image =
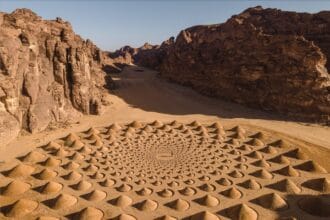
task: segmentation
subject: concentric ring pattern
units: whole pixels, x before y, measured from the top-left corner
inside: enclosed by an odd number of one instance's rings
[[[285,140],[279,139],[268,133],[255,131],[238,126],[225,128],[219,123],[201,124],[195,121],[187,124],[176,122],[164,123],[157,121],[145,123],[135,121],[128,124],[115,124],[100,128],[91,128],[81,133],[69,134],[65,137],[51,142],[0,166],[1,175],[0,217],[4,219],[10,218],[19,219],[170,219],[296,219],[330,219],[330,188],[329,175],[325,169],[307,157],[298,146],[294,146]]]

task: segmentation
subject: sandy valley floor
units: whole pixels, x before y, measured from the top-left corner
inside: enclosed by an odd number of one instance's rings
[[[112,75],[119,87],[108,97],[112,103],[103,116],[85,116],[79,119],[72,125],[34,135],[22,136],[7,146],[0,148],[0,188],[0,218],[33,219],[42,216],[51,216],[55,218],[98,219],[165,219],[170,216],[182,219],[272,219],[294,216],[298,219],[328,219],[330,215],[329,207],[330,177],[328,173],[330,169],[330,128],[317,125],[283,120],[278,117],[230,103],[202,96],[190,89],[166,82],[156,77],[155,73],[138,67],[127,67],[123,73]]]

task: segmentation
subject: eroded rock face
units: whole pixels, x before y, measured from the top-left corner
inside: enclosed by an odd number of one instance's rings
[[[123,47],[116,51],[112,53],[109,53],[109,56],[118,63],[125,64],[135,64],[154,69],[159,70],[161,64],[166,54],[166,53],[170,47],[174,42],[174,37],[171,37],[160,45],[151,45],[147,43],[145,43],[142,47],[138,48],[133,48],[129,46],[127,46]]]
[[[327,60],[330,56],[330,12],[321,12],[317,14],[286,12],[274,9],[264,9],[257,7],[248,9],[242,13],[231,18],[226,22],[222,24],[192,27],[180,32],[174,43],[170,44],[166,49],[159,66],[148,66],[160,70],[161,76],[182,84],[190,86],[205,94],[220,97],[256,108],[279,112],[306,119],[320,120],[330,122],[330,80],[327,68],[330,64]],[[155,56],[151,56],[143,60],[150,60]],[[145,63],[140,60],[139,64]]]
[[[73,32],[70,24],[59,18],[53,21],[43,20],[29,9],[19,9],[10,14],[0,13],[0,124],[1,130],[0,145],[5,143],[13,137],[23,128],[33,132],[44,130],[52,121],[63,121],[84,114],[99,114],[102,110],[102,95],[105,84],[105,75],[101,68],[101,51],[89,40],[85,41]]]

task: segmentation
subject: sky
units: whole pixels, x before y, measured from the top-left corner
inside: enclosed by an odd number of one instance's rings
[[[0,0],[0,11],[5,12],[11,12],[17,8],[29,8],[45,19],[53,19],[60,17],[70,22],[75,32],[84,38],[92,40],[96,45],[104,50],[116,50],[123,46],[128,45],[135,47],[141,46],[146,42],[153,44],[158,44],[172,36],[176,36],[182,30],[191,26],[203,24],[211,24],[224,22],[233,15],[241,12],[247,8],[260,5],[266,8],[278,8],[283,10],[305,12],[316,12],[324,10],[330,10],[330,0],[276,0],[257,1],[251,0],[92,0]]]

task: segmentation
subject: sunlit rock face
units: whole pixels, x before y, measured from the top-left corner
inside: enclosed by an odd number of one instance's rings
[[[44,20],[28,9],[18,9],[9,14],[0,13],[0,125],[1,129],[0,144],[4,144],[17,135],[22,128],[32,132],[42,131],[53,121],[63,121],[84,114],[100,114],[102,106],[102,93],[105,83],[105,75],[101,68],[102,60],[101,52],[90,40],[84,40],[73,32],[71,25],[59,18],[51,21]]]
[[[203,93],[229,100],[256,108],[287,114],[298,118],[318,120],[329,122],[330,112],[330,81],[327,69],[330,67],[326,57],[330,57],[330,12],[322,12],[315,14],[288,12],[275,9],[264,9],[258,7],[248,9],[240,14],[232,17],[223,24],[196,26],[181,31],[174,41],[167,41],[167,46],[160,51],[157,46],[144,50],[149,52],[138,53],[142,50],[134,51],[134,56],[139,58],[136,63],[160,70],[160,76],[179,83],[190,86]]]

